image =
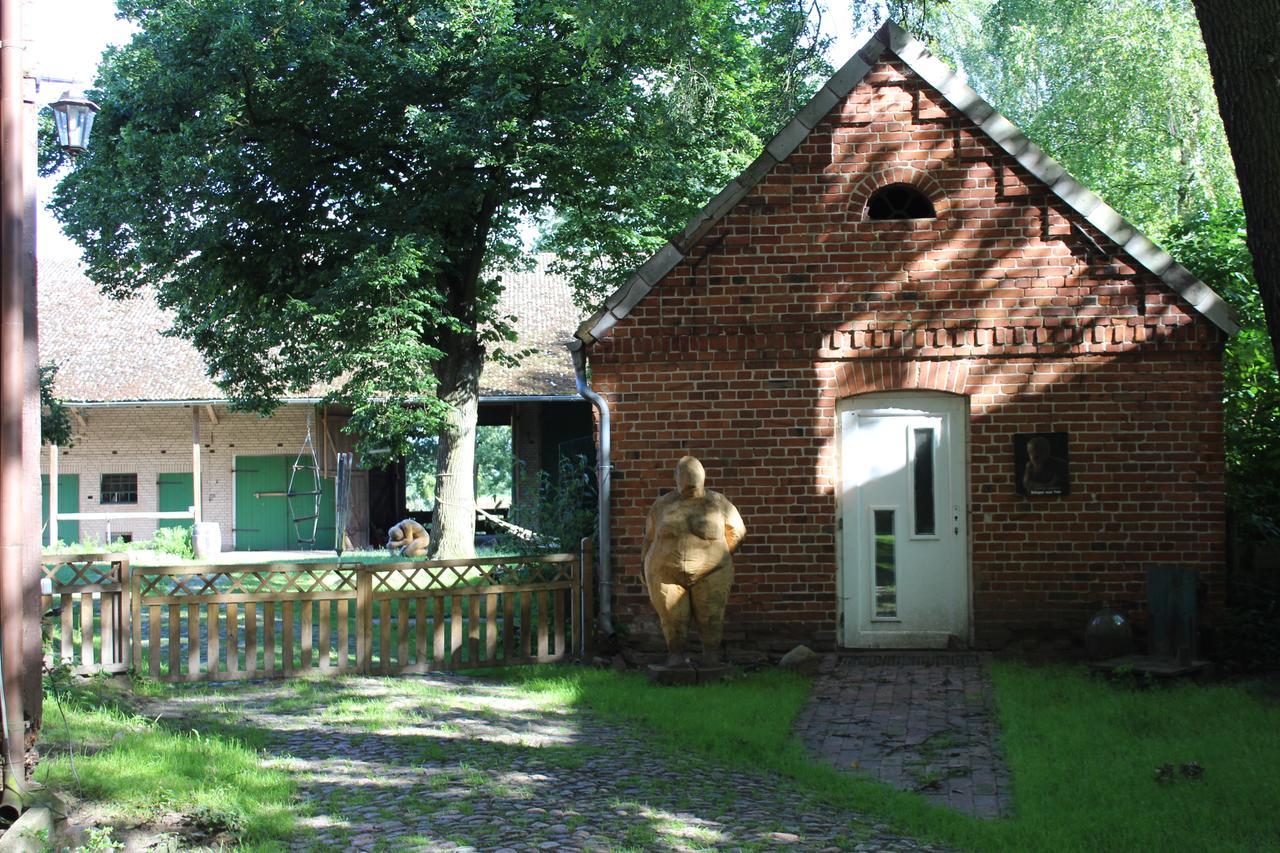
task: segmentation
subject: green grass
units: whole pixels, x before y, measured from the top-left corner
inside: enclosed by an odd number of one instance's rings
[[[92,682],[63,693],[61,713],[52,694],[46,696],[42,748],[45,755],[35,774],[38,781],[100,807],[106,822],[130,825],[152,821],[171,813],[179,813],[202,826],[228,831],[243,844],[269,846],[290,836],[294,829],[295,785],[285,773],[265,766],[249,742],[261,739],[261,733],[243,732],[211,718],[209,725],[173,727],[134,714],[102,686]],[[74,771],[66,749],[69,737],[75,749]]]
[[[1077,667],[1034,668],[998,662],[993,669],[1006,755],[1012,772],[1016,817],[983,821],[932,805],[922,798],[814,762],[790,735],[791,722],[805,700],[808,682],[799,677],[771,671],[712,686],[654,688],[640,676],[601,670],[520,668],[499,673],[505,679],[569,705],[584,705],[609,717],[645,726],[673,756],[692,749],[737,768],[775,770],[838,807],[867,813],[905,833],[973,850],[1062,851],[1131,850],[1280,850],[1280,823],[1274,820],[1280,789],[1280,708],[1237,686],[1180,686],[1140,690],[1092,678]],[[1177,768],[1194,760],[1206,769],[1201,780],[1184,778]],[[1155,778],[1158,766],[1174,764],[1176,780],[1164,784]]]
[[[1186,684],[1142,690],[1117,685],[1065,668],[1031,668],[1006,664],[996,667],[997,697],[1019,815],[1012,823],[1013,839],[1061,839],[1054,849],[1201,850],[1280,850],[1280,823],[1275,812],[1280,798],[1280,707],[1239,686]],[[1175,780],[1164,784],[1156,779],[1156,768],[1171,763],[1176,770],[1194,760],[1206,770],[1202,780],[1187,779],[1177,772]]]
[[[808,697],[806,678],[772,670],[700,687],[655,687],[639,674],[575,667],[521,667],[496,673],[544,709],[581,707],[644,730],[650,743],[678,765],[683,756],[697,752],[731,768],[789,776],[797,794],[817,797],[836,811],[856,811],[909,836],[971,850],[1062,851],[1225,851],[1280,850],[1280,822],[1274,820],[1280,789],[1280,706],[1238,685],[1183,685],[1145,689],[1091,677],[1080,667],[992,666],[1005,751],[1013,777],[1015,817],[982,821],[933,805],[924,798],[815,762],[790,735],[792,721]],[[139,680],[135,693],[202,696],[201,710],[171,728],[132,714],[92,680],[68,704],[81,782],[72,779],[61,748],[66,736],[53,704],[46,706],[42,779],[102,804],[121,820],[137,820],[170,811],[209,816],[240,828],[245,843],[267,845],[290,834],[293,784],[284,772],[263,766],[255,750],[265,744],[265,733],[237,727],[237,687],[172,686]],[[426,726],[438,735],[450,732],[442,714],[483,710],[481,702],[417,679],[299,679],[285,685],[272,710],[312,714],[317,721],[364,732]],[[472,797],[515,794],[465,762],[429,775],[428,786],[438,789],[466,788]],[[598,749],[569,745],[540,750],[549,762],[568,768],[600,761]],[[653,849],[656,831],[646,822],[615,841],[619,849]],[[449,755],[440,744],[424,743],[419,750],[406,748],[402,761],[426,765]],[[499,761],[505,747],[474,744],[471,755],[477,762]],[[682,829],[691,847],[716,841],[696,825]],[[1192,761],[1204,768],[1203,779],[1188,778],[1179,771]],[[643,799],[646,780],[637,776],[629,782]],[[1171,780],[1157,780],[1157,767],[1172,766]],[[745,792],[725,790],[725,807]],[[659,796],[666,781],[652,778],[653,796]],[[926,748],[948,749],[945,736]],[[644,808],[628,799],[620,807]]]

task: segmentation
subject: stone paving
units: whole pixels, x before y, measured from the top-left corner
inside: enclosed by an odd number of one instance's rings
[[[807,704],[797,718],[793,729],[813,754],[844,770],[863,773],[898,788],[915,791],[936,802],[979,817],[992,818],[1012,814],[1009,774],[1000,752],[993,705],[993,692],[984,656],[973,653],[888,652],[884,653],[846,653],[825,658]]]
[[[273,732],[267,760],[298,778],[303,835],[292,847],[297,850],[398,850],[575,851],[710,850],[925,851],[939,849],[893,833],[865,816],[840,811],[793,788],[787,779],[766,773],[731,771],[699,757],[652,748],[636,731],[500,684],[444,675],[419,678],[334,680],[301,692],[280,684],[236,685],[206,696],[196,692],[145,704],[144,712],[195,719],[234,706],[237,724]],[[370,713],[342,720],[333,708],[358,708],[366,702]]]

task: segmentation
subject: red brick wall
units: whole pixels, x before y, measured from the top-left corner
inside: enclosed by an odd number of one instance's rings
[[[971,548],[975,635],[981,644],[995,644],[1026,631],[1077,632],[1100,601],[1142,601],[1146,567],[1175,563],[1217,573],[1224,555],[1220,331],[1053,195],[899,62],[879,64],[786,161],[754,188],[624,320],[590,350],[594,386],[608,397],[614,413],[614,551],[618,616],[643,636],[657,628],[640,583],[640,545],[646,508],[673,483],[675,461],[684,453],[699,455],[708,469],[708,484],[736,502],[750,530],[736,560],[737,578],[728,619],[730,638],[782,647],[798,639],[830,646],[837,640],[835,404],[861,392],[916,388],[951,391],[969,399]],[[1035,431],[1070,432],[1073,487],[1070,497],[1031,500],[1015,494],[1011,435]],[[934,201],[936,220],[866,221],[865,201],[880,185],[911,182]]]

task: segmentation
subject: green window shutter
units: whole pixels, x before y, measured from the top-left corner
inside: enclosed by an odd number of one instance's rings
[[[58,478],[58,513],[76,513],[80,512],[79,499],[79,474],[60,474]],[[63,520],[59,519],[57,540],[67,543],[75,543],[79,541],[80,535],[79,522],[74,520]],[[47,475],[41,475],[42,503],[42,545],[47,542],[49,515],[49,481]]]
[[[187,512],[194,503],[193,473],[188,472],[184,473],[163,473],[158,475],[157,484],[157,512]],[[181,527],[189,527],[192,521],[183,519],[160,519],[156,528]]]

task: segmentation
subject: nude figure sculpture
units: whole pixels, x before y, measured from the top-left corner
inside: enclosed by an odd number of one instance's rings
[[[721,494],[704,489],[705,473],[702,464],[693,456],[683,456],[676,467],[677,489],[658,498],[648,513],[642,549],[645,585],[660,619],[668,651],[667,667],[686,666],[684,650],[691,616],[696,620],[703,648],[703,665],[719,666],[725,609],[733,576],[732,553],[747,532],[737,508]]]
[[[405,519],[390,528],[388,535],[387,550],[393,555],[401,555],[409,557],[418,557],[426,554],[429,548],[430,540],[429,534],[424,527],[412,519]]]

